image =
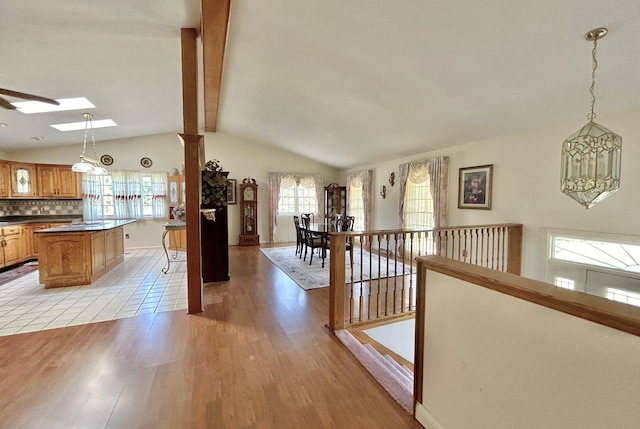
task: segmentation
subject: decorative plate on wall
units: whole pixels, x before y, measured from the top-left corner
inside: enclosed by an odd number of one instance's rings
[[[112,165],[113,163],[113,159],[110,155],[106,154],[101,156],[100,160],[103,165]]]
[[[147,157],[143,157],[140,161],[140,163],[143,167],[148,168],[152,165],[152,161],[151,159]]]

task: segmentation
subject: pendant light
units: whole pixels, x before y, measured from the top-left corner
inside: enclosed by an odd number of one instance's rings
[[[81,161],[73,164],[72,171],[97,175],[105,175],[109,173],[104,167],[100,166],[100,162],[96,159],[97,155],[94,135],[93,132],[92,120],[93,116],[91,113],[83,113],[83,117],[85,118],[85,126],[83,144],[83,152],[79,157]],[[86,151],[87,135],[90,130],[90,134],[94,152],[94,158],[90,158],[85,155]]]
[[[578,202],[587,209],[611,195],[619,189],[621,164],[621,146],[622,140],[620,136],[594,121],[596,117],[594,110],[596,100],[594,91],[596,70],[598,65],[596,57],[598,40],[604,37],[609,31],[605,28],[598,28],[586,33],[585,40],[593,42],[592,57],[592,70],[590,91],[591,99],[591,111],[587,116],[589,122],[571,136],[564,141],[562,151],[561,180],[561,191]]]

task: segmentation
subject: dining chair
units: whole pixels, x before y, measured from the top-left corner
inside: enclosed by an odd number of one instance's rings
[[[314,213],[302,213],[301,216],[301,218],[307,217],[309,219],[309,223],[315,223],[315,218]],[[309,226],[308,224],[307,227]]]
[[[305,239],[305,250],[303,260],[307,261],[306,260],[307,250],[311,247],[310,260],[309,266],[310,264],[311,266],[313,258],[314,250],[318,249],[319,255],[321,255],[323,259],[323,267],[326,252],[325,245],[325,239],[323,234],[313,231],[309,229],[305,229],[303,232]]]
[[[296,230],[296,249],[295,254],[300,256],[298,257],[302,257],[302,252],[304,243],[303,238],[300,222],[300,217],[296,215],[293,216]]]
[[[355,216],[341,216],[336,218],[335,230],[338,232],[344,232],[353,231],[355,220]],[[354,248],[353,241],[353,237],[350,236],[346,238],[346,243],[345,250],[349,252],[350,258],[350,262],[352,268],[353,266],[353,254]]]
[[[311,218],[312,214],[310,213],[302,213],[300,217],[302,224],[305,228],[309,228],[311,223]]]

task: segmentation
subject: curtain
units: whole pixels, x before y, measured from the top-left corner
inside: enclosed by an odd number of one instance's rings
[[[313,181],[315,188],[316,194],[317,208],[317,212],[316,216],[317,222],[323,222],[324,216],[324,184],[322,175],[316,174],[318,175],[313,175]]]
[[[449,157],[439,157],[437,158],[432,158],[428,160],[428,167],[430,179],[430,189],[434,205],[434,227],[441,227],[447,226],[448,210],[449,167]]]
[[[164,219],[168,217],[167,210],[167,185],[168,181],[166,172],[153,172],[151,175],[152,190],[151,188],[152,198],[152,217],[155,219]]]
[[[281,173],[273,172],[269,174],[270,228],[270,238],[271,242],[284,241],[292,241],[286,238],[292,236],[295,240],[295,229],[292,227],[293,223],[292,218],[287,231],[278,232],[278,221],[280,217],[279,209],[280,195],[281,188],[283,189],[300,186],[308,189],[315,188],[316,205],[317,209],[314,215],[316,220],[321,219],[320,214],[324,213],[323,194],[324,190],[323,183],[323,177],[319,174],[314,175],[298,173]]]
[[[83,216],[85,220],[99,220],[104,219],[103,205],[102,201],[104,197],[101,176],[84,173],[82,174],[83,194]]]
[[[142,173],[135,171],[112,171],[111,175],[113,186],[114,210],[114,219],[143,219],[142,182]]]
[[[347,197],[347,213],[351,213],[350,200],[351,196],[349,194],[351,188],[362,188],[364,220],[363,225],[364,230],[371,230],[372,226],[373,186],[372,187],[373,179],[373,170],[363,170],[359,171],[348,173],[346,177]]]
[[[280,197],[281,173],[269,173],[269,178],[270,222],[270,241],[273,242],[276,240],[274,239],[277,227],[277,220],[279,213],[279,209],[278,204]]]
[[[399,167],[400,193],[400,211],[399,216],[401,229],[405,229],[405,210],[407,182],[417,183],[422,183],[429,179],[430,183],[430,191],[434,206],[434,227],[446,226],[448,213],[448,171],[449,157],[439,157],[402,164]]]
[[[408,176],[409,167],[409,163],[403,163],[405,164],[400,164],[399,168],[400,198],[399,217],[400,223],[400,229],[405,229],[405,219],[404,210],[406,195],[406,188]]]

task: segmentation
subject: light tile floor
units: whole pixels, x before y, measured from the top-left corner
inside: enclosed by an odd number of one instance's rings
[[[125,251],[124,261],[91,285],[46,289],[40,284],[37,270],[0,286],[0,336],[36,331],[117,319],[157,312],[187,309],[187,286],[185,252],[178,252],[177,262],[172,262],[169,273],[163,275],[162,270],[166,263],[166,258],[162,249],[134,249]]]

